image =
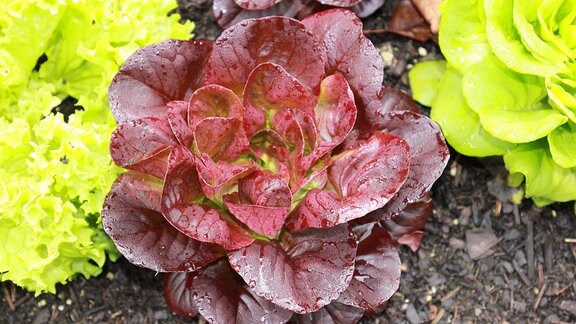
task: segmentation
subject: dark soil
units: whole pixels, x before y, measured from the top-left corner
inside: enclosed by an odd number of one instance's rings
[[[528,199],[519,206],[505,201],[508,191],[502,179],[502,162],[497,159],[472,159],[453,153],[447,169],[433,189],[435,210],[424,230],[424,242],[417,253],[402,248],[403,272],[400,289],[391,299],[388,309],[374,317],[362,319],[362,323],[576,323],[576,219],[573,204],[557,204],[541,209],[535,208]],[[107,263],[101,276],[87,280],[81,276],[67,285],[59,287],[56,295],[44,294],[37,297],[18,288],[9,282],[1,283],[0,323],[177,323],[190,322],[170,312],[162,296],[161,275],[133,266],[123,259],[115,263]],[[381,50],[386,63],[386,84],[408,90],[406,73],[416,61],[440,56],[439,51],[434,43],[421,43],[390,34],[369,34],[375,46]],[[220,31],[215,24],[211,12],[211,0],[180,0],[178,12],[196,22],[196,37],[214,39]],[[385,28],[397,1],[389,1],[386,6],[364,21],[366,30]],[[200,318],[194,318],[192,322],[205,322]]]

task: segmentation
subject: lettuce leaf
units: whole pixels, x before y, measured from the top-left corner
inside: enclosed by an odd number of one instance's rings
[[[104,233],[100,220],[100,213],[105,194],[120,171],[110,159],[108,146],[115,123],[107,104],[108,86],[124,60],[138,48],[168,38],[188,39],[193,26],[191,22],[178,24],[179,17],[166,15],[177,4],[170,0],[162,0],[148,6],[137,1],[40,0],[36,1],[6,1],[0,4],[0,152],[0,224],[0,244],[5,248],[0,251],[0,281],[9,280],[35,293],[54,292],[56,283],[64,283],[79,274],[89,277],[99,274],[107,256],[114,261],[119,255],[111,241]],[[67,97],[76,98],[85,111],[78,111],[65,122],[60,114],[50,113]],[[48,59],[37,67],[40,58],[44,53]]]
[[[436,97],[432,102],[431,118],[439,124],[445,137],[450,145],[463,154],[473,156],[484,156],[499,155],[504,153],[515,145],[492,136],[481,126],[478,114],[468,106],[461,90],[462,84],[462,75],[454,69],[448,68],[442,77],[438,86],[438,93]],[[411,77],[411,84],[418,82]],[[422,96],[415,92],[415,97]]]
[[[20,87],[25,85],[38,59],[44,52],[49,44],[48,40],[55,30],[63,14],[62,4],[58,3],[53,4],[47,1],[4,1],[0,6],[0,89],[11,87]]]
[[[438,36],[439,44],[446,59],[451,66],[461,72],[466,72],[471,66],[480,61],[487,55],[492,52],[489,45],[484,24],[484,18],[477,3],[483,1],[471,0],[462,0],[460,1],[445,1],[442,5],[442,15],[450,17],[452,19],[441,19],[440,24],[440,32]]]
[[[533,36],[528,29],[532,28],[532,24],[526,24],[525,19],[521,20],[517,16],[522,16],[518,11],[526,11],[528,8],[517,9],[523,1],[509,1],[485,0],[484,5],[486,16],[486,32],[492,51],[510,68],[521,73],[531,74],[543,76],[553,75],[559,73],[563,70],[563,63],[560,61],[534,54],[524,42],[531,43],[526,38]],[[563,0],[553,0],[558,3]],[[516,22],[521,21],[521,26]]]
[[[535,203],[539,205],[545,205],[556,201],[563,202],[576,200],[576,168],[563,168],[554,162],[544,139],[533,142],[519,145],[508,153],[504,155],[504,160],[508,169],[512,174],[519,173],[525,176],[526,196],[532,197]]]
[[[423,61],[412,68],[409,72],[409,79],[413,97],[417,101],[423,105],[427,106],[431,106],[433,102],[438,95],[440,81],[447,68],[447,62],[442,60],[438,60],[434,61]]]
[[[576,167],[576,124],[572,122],[568,122],[552,131],[547,138],[552,157],[557,164],[564,168],[571,168]]]
[[[417,64],[409,74],[414,97],[423,104],[431,106],[431,117],[439,123],[450,145],[462,154],[473,156],[503,155],[505,164],[514,179],[524,179],[525,194],[541,205],[559,201],[575,200],[576,184],[573,178],[576,165],[576,48],[576,8],[572,1],[558,0],[528,2],[520,0],[501,1],[493,0],[447,0],[443,2],[438,42],[447,61],[424,62]]]
[[[462,90],[468,104],[479,116],[482,127],[489,133],[495,137],[513,143],[525,143],[544,137],[569,119],[563,114],[552,108],[544,101],[546,90],[542,84],[542,79],[531,75],[520,74],[508,69],[496,59],[493,55],[489,55],[480,62],[469,69],[463,79]]]

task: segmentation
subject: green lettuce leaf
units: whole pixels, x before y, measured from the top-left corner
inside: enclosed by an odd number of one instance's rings
[[[476,63],[492,52],[489,45],[486,33],[482,8],[477,4],[483,2],[480,0],[462,0],[458,1],[445,1],[442,6],[442,15],[451,19],[441,19],[440,24],[439,42],[442,52],[449,64],[459,71],[463,73]]]
[[[567,116],[572,122],[576,122],[576,68],[572,75],[573,76],[563,75],[558,75],[552,76],[546,79],[546,87],[548,90],[548,94],[552,105]],[[574,67],[576,67],[575,63]]]
[[[546,94],[542,79],[531,75],[520,74],[508,69],[491,54],[473,66],[463,78],[462,90],[467,103],[479,116],[483,128],[489,133],[495,137],[511,143],[526,143],[546,136],[555,129],[566,122],[568,118],[560,112],[552,108],[543,100]]]
[[[0,153],[0,246],[0,281],[9,280],[35,293],[54,292],[56,283],[65,283],[80,274],[89,277],[99,274],[107,257],[114,261],[119,255],[112,242],[104,233],[100,220],[100,213],[105,195],[121,170],[115,167],[110,158],[108,144],[115,124],[107,103],[108,86],[119,67],[137,48],[169,38],[190,39],[193,23],[179,24],[177,16],[166,16],[177,4],[171,0],[162,0],[150,3],[133,0],[88,1],[84,0],[38,0],[34,1],[11,1],[0,3]],[[50,112],[67,97],[75,97],[85,111],[77,111],[65,122],[61,114],[54,114]],[[35,69],[38,60],[44,53],[48,60]]]
[[[563,202],[576,200],[576,168],[563,168],[556,163],[552,158],[545,139],[533,142],[519,145],[514,149],[503,156],[507,169],[512,173],[521,173],[525,178],[525,184],[526,196],[532,197],[538,205],[545,205],[555,201]]]
[[[480,123],[478,114],[467,105],[462,93],[462,75],[454,69],[448,68],[440,81],[437,98],[432,102],[431,118],[439,124],[449,144],[462,154],[479,157],[504,154],[515,145],[494,137],[484,130]]]
[[[473,156],[502,155],[515,185],[524,180],[526,193],[539,205],[575,199],[576,187],[574,176],[576,160],[576,7],[573,1],[565,0],[530,1],[518,0],[499,1],[495,0],[445,0],[442,5],[442,15],[439,34],[439,45],[448,63],[428,62],[418,63],[409,74],[411,85],[415,99],[431,108],[431,118],[439,123],[449,144],[462,154]]]
[[[572,122],[569,122],[554,130],[547,138],[551,154],[555,162],[563,168],[572,168],[576,167],[576,124]]]
[[[491,48],[495,55],[510,68],[518,72],[542,76],[549,76],[566,71],[565,60],[562,52],[558,50],[558,46],[544,46],[536,33],[538,25],[538,9],[541,2],[527,2],[523,0],[508,1],[490,0],[485,0],[484,5],[486,16],[486,32]],[[563,19],[571,17],[576,8],[571,1],[557,0],[552,0],[547,3],[554,9],[547,12],[552,20],[547,20],[550,29],[555,31],[554,25]],[[556,37],[552,41],[548,40],[548,44],[563,43],[563,36],[555,33]],[[553,56],[542,56],[547,52],[554,52]],[[545,11],[540,11],[541,16]],[[566,7],[565,3],[572,8]]]
[[[437,60],[435,61],[424,61],[414,66],[409,72],[409,79],[410,85],[414,99],[426,106],[431,106],[438,94],[439,85],[443,75],[447,68],[447,61]]]
[[[60,2],[52,3],[45,1],[4,1],[0,6],[0,89],[11,87],[19,87],[25,85],[38,59],[49,44],[49,40],[64,12],[60,9],[64,6]]]

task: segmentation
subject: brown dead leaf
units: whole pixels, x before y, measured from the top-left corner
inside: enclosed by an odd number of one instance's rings
[[[427,41],[433,39],[434,36],[427,22],[410,0],[403,0],[398,5],[395,10],[389,23],[387,31],[391,32],[420,41]]]
[[[440,13],[439,6],[442,0],[412,0],[414,5],[428,23],[430,27],[431,33],[437,34],[439,29]]]

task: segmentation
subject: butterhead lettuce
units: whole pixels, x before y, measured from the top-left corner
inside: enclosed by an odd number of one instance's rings
[[[533,1],[511,0],[447,0],[443,3],[438,42],[447,61],[430,61],[417,64],[409,75],[414,97],[423,104],[431,106],[431,118],[439,123],[449,143],[462,154],[479,157],[501,155],[512,177],[523,176],[527,194],[539,205],[576,200],[576,8],[573,1],[565,0]]]

